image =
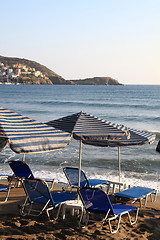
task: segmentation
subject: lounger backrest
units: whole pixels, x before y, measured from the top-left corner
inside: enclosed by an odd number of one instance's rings
[[[31,201],[40,203],[45,204],[48,202],[53,205],[54,205],[53,199],[47,184],[44,180],[40,179],[25,179],[24,183],[23,181],[23,186],[25,190],[26,193]]]
[[[78,192],[83,203],[86,209],[90,211],[91,212],[96,212],[107,213],[109,209],[110,210],[109,215],[114,215],[114,211],[112,207],[112,205],[108,196],[105,192],[97,188],[81,188]]]
[[[69,167],[65,167],[63,170],[69,183],[71,187],[78,187],[78,179],[79,169],[77,168]],[[85,174],[82,169],[81,171],[80,182],[80,186],[83,187],[89,187],[89,183]]]
[[[32,172],[27,163],[23,161],[12,161],[14,160],[8,162],[16,177],[17,176],[19,178],[29,178],[34,179],[34,177]]]

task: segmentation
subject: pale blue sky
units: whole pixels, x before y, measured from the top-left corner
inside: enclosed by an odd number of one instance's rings
[[[0,40],[0,55],[4,56],[25,58],[36,61],[48,67],[66,79],[80,79],[97,76],[109,76],[114,78],[124,84],[160,84],[160,0],[26,0],[0,0],[0,21],[1,25],[0,30],[1,35]]]

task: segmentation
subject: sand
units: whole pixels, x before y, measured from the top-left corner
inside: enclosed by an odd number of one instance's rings
[[[46,214],[45,213],[38,217],[29,216],[21,217],[19,213],[18,205],[24,202],[25,194],[22,188],[15,188],[11,190],[11,192],[8,201],[0,204],[0,240],[23,239],[35,240],[50,239],[54,240],[55,239],[115,239],[147,239],[160,240],[160,197],[157,197],[156,202],[148,202],[147,206],[140,208],[138,219],[136,224],[131,226],[127,221],[127,219],[124,215],[122,218],[119,230],[115,235],[110,233],[108,224],[107,224],[101,228],[99,223],[90,223],[86,228],[78,227],[78,222],[76,216],[71,216],[69,212],[63,221],[61,215],[57,221],[49,222]],[[53,214],[55,217],[56,212],[54,209]]]

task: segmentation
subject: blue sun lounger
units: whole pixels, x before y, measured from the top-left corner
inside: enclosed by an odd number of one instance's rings
[[[63,170],[68,181],[71,187],[77,188],[78,186],[78,174],[79,170],[78,168],[70,167],[66,167],[64,168],[63,169]],[[105,184],[109,181],[97,179],[88,179],[86,176],[85,172],[82,169],[81,171],[80,182],[80,186],[83,187],[88,187],[95,186],[101,184]]]
[[[10,166],[14,173],[14,174],[18,181],[26,178],[34,179],[34,176],[28,164],[24,161],[18,161],[10,160],[12,161],[8,161],[9,166]],[[54,179],[45,179],[45,181],[51,183],[51,188],[49,189],[52,189],[54,184]],[[10,180],[11,182],[13,178],[11,176]]]
[[[73,200],[77,199],[77,195],[73,193],[65,192],[57,192],[51,193],[49,188],[45,180],[39,179],[24,179],[24,181],[22,181],[22,184],[26,194],[26,198],[24,204],[19,207],[20,209],[20,214],[23,216],[30,215],[34,216],[38,216],[44,212],[46,212],[49,219],[50,220],[51,220],[50,216],[49,211],[59,206],[59,209],[57,215],[58,217],[61,206],[61,205],[64,201]],[[36,207],[39,206],[38,208]]]
[[[107,187],[107,192],[108,194],[112,185],[113,185],[112,193],[116,192],[115,191],[115,186],[118,185],[120,189],[120,186],[123,186],[123,183],[108,181],[109,180],[95,179],[91,179],[87,178],[87,177],[84,171],[82,170],[81,169],[80,183],[80,187],[98,187],[99,184],[99,188],[100,187],[104,186]],[[75,167],[66,167],[64,168],[63,169],[64,173],[68,181],[71,188],[78,188],[78,177],[79,169]]]
[[[86,225],[88,223],[89,219],[89,214],[92,213],[99,214],[97,213],[104,214],[102,225],[106,222],[108,221],[110,230],[111,233],[115,233],[118,231],[122,215],[127,214],[128,216],[129,221],[131,225],[135,224],[137,220],[138,214],[139,209],[136,207],[128,205],[116,204],[112,204],[108,196],[105,192],[100,189],[96,188],[82,188],[78,190],[78,193],[83,204],[85,209],[82,213],[80,217],[80,224],[86,214],[87,215],[85,219],[87,219]],[[112,229],[111,221],[115,220],[118,219],[118,222],[115,230]],[[131,212],[134,211],[135,213],[135,219],[131,221],[131,217],[130,212]]]
[[[140,201],[140,205],[142,208],[142,200],[145,199],[145,201],[144,205],[148,204],[147,203],[148,196],[151,196],[151,199],[153,194],[154,196],[154,201],[156,200],[157,192],[157,190],[149,188],[143,187],[133,187],[129,189],[126,189],[126,190],[116,193],[115,192],[115,197],[117,198],[121,198],[119,199],[127,201],[131,200],[133,201],[132,203],[136,202],[138,200]]]

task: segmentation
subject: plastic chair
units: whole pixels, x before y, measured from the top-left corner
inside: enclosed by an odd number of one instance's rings
[[[109,222],[109,226],[110,230],[111,233],[115,233],[118,231],[122,215],[127,214],[128,216],[129,221],[131,225],[135,224],[137,220],[138,214],[139,209],[136,207],[128,205],[116,204],[112,204],[108,196],[105,192],[100,189],[96,188],[82,188],[77,191],[83,203],[85,210],[86,211],[81,214],[80,220],[80,224],[83,218],[83,215],[88,215],[88,219],[90,213],[101,213],[105,215],[104,219],[103,220],[102,225],[107,221]],[[118,222],[115,230],[112,229],[111,221],[115,220],[118,219]],[[135,218],[133,222],[131,219],[130,212],[133,212],[131,211],[135,211]]]

